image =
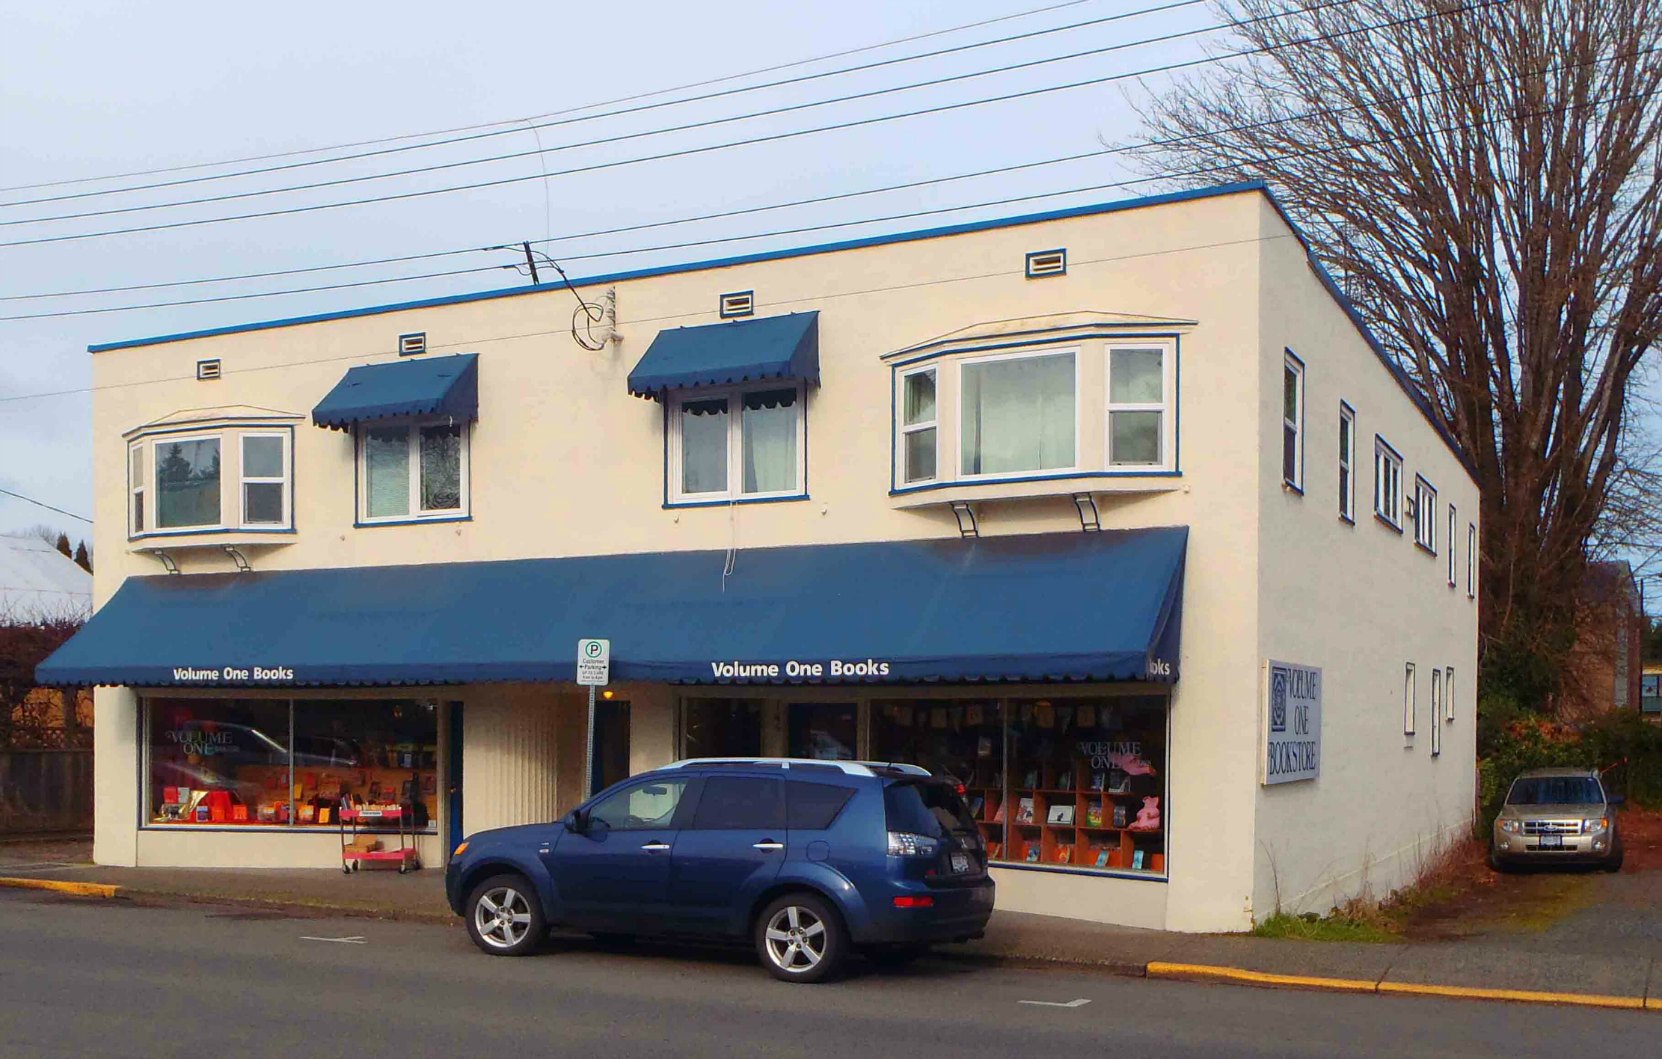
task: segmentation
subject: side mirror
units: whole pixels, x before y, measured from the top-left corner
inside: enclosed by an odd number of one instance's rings
[[[582,810],[574,810],[566,816],[563,822],[568,831],[578,834],[586,834],[589,829],[589,818],[587,813]]]

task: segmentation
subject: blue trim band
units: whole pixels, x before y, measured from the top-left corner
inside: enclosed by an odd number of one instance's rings
[[[1018,484],[1032,482],[1047,482],[1087,478],[1091,479],[1112,478],[1182,478],[1181,470],[1155,470],[1091,471],[1075,471],[1062,474],[999,478],[954,480],[891,488],[889,496],[901,496],[917,493],[950,488],[972,488],[976,486]]]
[[[704,500],[684,501],[668,501],[661,506],[665,509],[723,507],[734,504],[754,504],[807,501],[812,499],[810,495],[805,493],[771,497],[740,497]]]
[[[462,515],[425,518],[411,518],[382,521],[354,521],[354,528],[379,528],[389,526],[398,526],[455,523],[473,521],[473,515]]]

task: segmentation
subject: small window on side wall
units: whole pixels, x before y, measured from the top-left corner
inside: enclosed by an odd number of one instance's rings
[[[467,424],[447,421],[363,425],[357,430],[360,486],[359,523],[366,524],[467,517],[468,508],[469,473]]]
[[[1447,667],[1445,677],[1444,696],[1445,712],[1444,719],[1446,723],[1452,723],[1455,719],[1455,667]]]
[[[1354,409],[1341,400],[1339,416],[1338,498],[1340,518],[1354,525],[1355,513],[1356,422]]]
[[[1303,491],[1303,459],[1302,428],[1304,417],[1305,383],[1305,370],[1303,362],[1288,350],[1284,360],[1282,386],[1282,469],[1283,483],[1299,493]]]
[[[1416,695],[1415,664],[1410,662],[1405,664],[1405,671],[1403,697],[1403,730],[1405,737],[1414,737],[1416,730]]]
[[[1475,599],[1477,586],[1479,557],[1478,552],[1478,538],[1475,523],[1468,523],[1467,547],[1466,588],[1469,599]]]
[[[1401,456],[1382,439],[1376,436],[1374,497],[1375,516],[1390,526],[1400,531],[1402,527],[1402,509],[1403,465]]]
[[[1437,517],[1438,513],[1437,492],[1430,482],[1417,475],[1415,482],[1414,525],[1415,543],[1421,548],[1435,556],[1437,550]]]
[[[1430,752],[1433,757],[1439,756],[1441,751],[1441,718],[1443,710],[1443,695],[1442,670],[1434,668],[1431,673],[1430,719],[1432,723],[1430,727]]]
[[[1454,588],[1457,583],[1457,553],[1456,546],[1458,517],[1455,505],[1450,504],[1448,508],[1446,548],[1447,552],[1447,583],[1450,588]]]

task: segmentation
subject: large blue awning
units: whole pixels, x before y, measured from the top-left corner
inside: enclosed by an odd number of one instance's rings
[[[726,552],[715,551],[406,566],[131,578],[72,640],[39,667],[38,680],[47,685],[210,686],[331,686],[575,680],[576,641],[589,636],[610,638],[612,680],[690,683],[891,683],[895,682],[1177,680],[1180,610],[1187,528],[1174,528],[742,550],[725,578]]]
[[[629,393],[654,399],[667,390],[731,384],[772,379],[802,380],[817,383],[819,376],[817,311],[774,317],[758,318],[660,331],[628,377]]]
[[[414,359],[353,367],[313,410],[312,419],[317,426],[346,430],[354,424],[370,420],[417,416],[445,416],[468,423],[477,418],[478,393],[477,378],[477,354],[459,354],[450,356]]]

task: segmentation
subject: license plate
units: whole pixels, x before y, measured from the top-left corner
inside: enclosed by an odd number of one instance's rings
[[[1544,850],[1562,850],[1564,846],[1563,838],[1559,836],[1542,836],[1539,840],[1539,849]]]
[[[953,873],[968,873],[970,870],[970,859],[968,854],[962,853],[952,853],[950,856],[950,866]]]

